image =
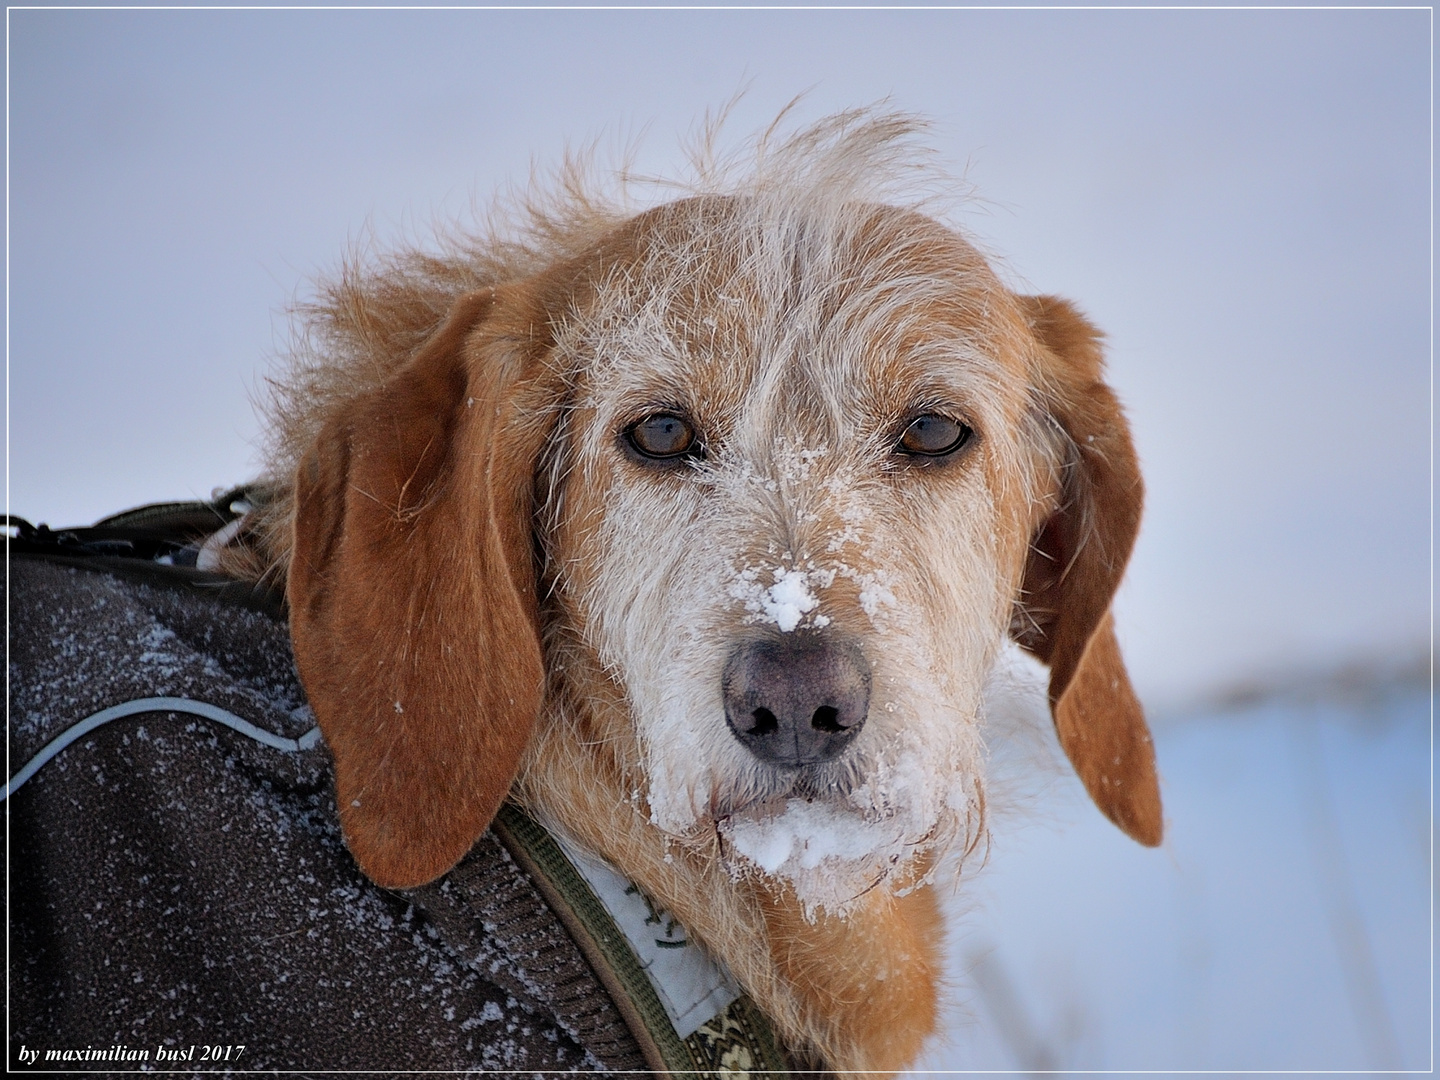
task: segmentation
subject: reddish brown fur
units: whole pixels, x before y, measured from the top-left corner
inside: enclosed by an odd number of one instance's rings
[[[1060,506],[1044,524],[1033,542],[1023,585],[1022,602],[1027,618],[1015,635],[1019,642],[1051,667],[1050,700],[1061,744],[1099,808],[1133,838],[1151,847],[1160,844],[1163,828],[1153,748],[1142,710],[1130,684],[1115,638],[1109,607],[1138,533],[1144,488],[1124,418],[1112,391],[1101,381],[1102,359],[1098,332],[1067,302],[1053,297],[1020,298],[1045,351],[1041,355],[1052,414],[1077,453],[1061,482]]]
[[[542,702],[543,676],[528,516],[533,473],[547,429],[530,418],[554,393],[536,386],[535,359],[511,355],[502,316],[475,332],[489,314],[525,315],[513,289],[501,300],[493,289],[461,298],[450,318],[400,373],[331,416],[296,476],[295,538],[288,579],[296,662],[335,758],[340,814],[350,848],[367,874],[383,885],[406,888],[431,880],[461,857],[490,822],[512,780]],[[466,641],[485,642],[484,657],[456,653]]]
[[[778,974],[790,985],[804,988],[803,1002],[809,1024],[828,1033],[828,1045],[846,1047],[845,1060],[863,1059],[877,1071],[899,1070],[914,1062],[937,1021],[944,935],[943,918],[933,889],[922,889],[902,897],[876,890],[861,909],[842,918],[826,916],[811,924],[792,893],[779,889],[762,891],[762,906]]]

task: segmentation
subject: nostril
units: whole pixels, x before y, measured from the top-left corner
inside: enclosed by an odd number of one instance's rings
[[[839,713],[836,708],[829,706],[822,706],[815,711],[811,720],[811,727],[818,731],[831,734],[843,733],[847,729],[839,723]]]
[[[778,721],[773,712],[766,708],[755,709],[752,715],[754,722],[746,734],[762,736],[772,734],[778,730]]]

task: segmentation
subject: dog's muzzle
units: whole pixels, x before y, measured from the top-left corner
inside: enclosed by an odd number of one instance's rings
[[[870,667],[856,644],[819,635],[788,636],[780,640],[769,638],[749,642],[734,650],[723,673],[723,692],[727,724],[738,739],[760,760],[785,768],[798,768],[835,759],[850,745],[864,724],[868,710],[871,678]]]

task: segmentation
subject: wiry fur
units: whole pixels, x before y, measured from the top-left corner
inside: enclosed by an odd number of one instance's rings
[[[297,543],[305,550],[304,576],[291,575],[298,658],[337,758],[347,834],[367,871],[383,879],[390,824],[362,819],[385,794],[344,774],[347,719],[326,719],[326,686],[349,647],[324,652],[335,609],[384,629],[405,657],[437,656],[446,678],[395,677],[406,695],[466,686],[465,666],[498,662],[455,621],[434,572],[397,602],[334,599],[339,582],[372,572],[383,593],[386,569],[369,565],[379,528],[395,553],[436,551],[455,576],[495,574],[466,563],[470,516],[444,509],[467,496],[459,476],[482,456],[535,446],[528,518],[537,566],[516,568],[515,540],[484,540],[483,566],[509,566],[505,597],[464,611],[533,610],[545,678],[538,716],[516,718],[514,798],[641,884],[727,964],[796,1051],[842,1069],[903,1067],[933,1026],[941,926],[927,882],[947,850],[971,848],[984,832],[980,691],[1007,632],[1067,675],[1051,693],[1064,737],[1068,683],[1090,688],[1069,751],[1104,809],[1138,836],[1158,839],[1158,802],[1126,819],[1141,782],[1084,759],[1119,663],[1104,610],[1129,547],[1140,499],[1121,419],[1100,379],[1094,332],[1063,302],[1013,296],[971,245],[900,197],[902,182],[931,177],[909,142],[919,126],[907,117],[853,111],[783,139],[771,132],[757,142],[745,175],[702,142],[688,196],[640,214],[590,194],[577,166],[480,237],[451,239],[437,256],[414,250],[367,263],[355,259],[306,306],[291,370],[276,386],[267,496],[255,514],[251,547],[231,553],[237,573],[287,575]],[[787,772],[759,760],[726,728],[719,675],[736,643],[759,635],[826,633],[858,642],[874,674],[869,719],[838,760]],[[662,471],[625,458],[618,432],[662,409],[691,417],[706,441],[704,459]],[[907,422],[932,410],[964,420],[978,434],[956,460],[927,468],[894,452]],[[385,768],[405,763],[401,691],[381,681],[365,740],[394,739]],[[415,447],[372,435],[392,395],[421,416],[451,416]],[[393,497],[357,484],[355,471],[392,458]],[[346,499],[384,502],[390,517],[363,534]],[[474,712],[516,693],[504,672],[483,681]],[[1080,594],[1090,623],[1067,638],[1066,604]],[[481,488],[504,471],[478,463]],[[509,494],[486,494],[503,519]],[[1120,724],[1132,746],[1139,713]]]

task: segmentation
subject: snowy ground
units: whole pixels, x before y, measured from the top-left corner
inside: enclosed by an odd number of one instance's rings
[[[1078,783],[1058,772],[1032,808],[994,823],[989,864],[961,886],[950,944],[955,982],[949,1030],[921,1064],[923,1069],[1010,1070],[1428,1070],[1431,1066],[1431,701],[1427,687],[1410,681],[1307,702],[1288,696],[1156,725],[1169,834],[1161,850],[1145,850],[1127,840],[1087,804]]]

